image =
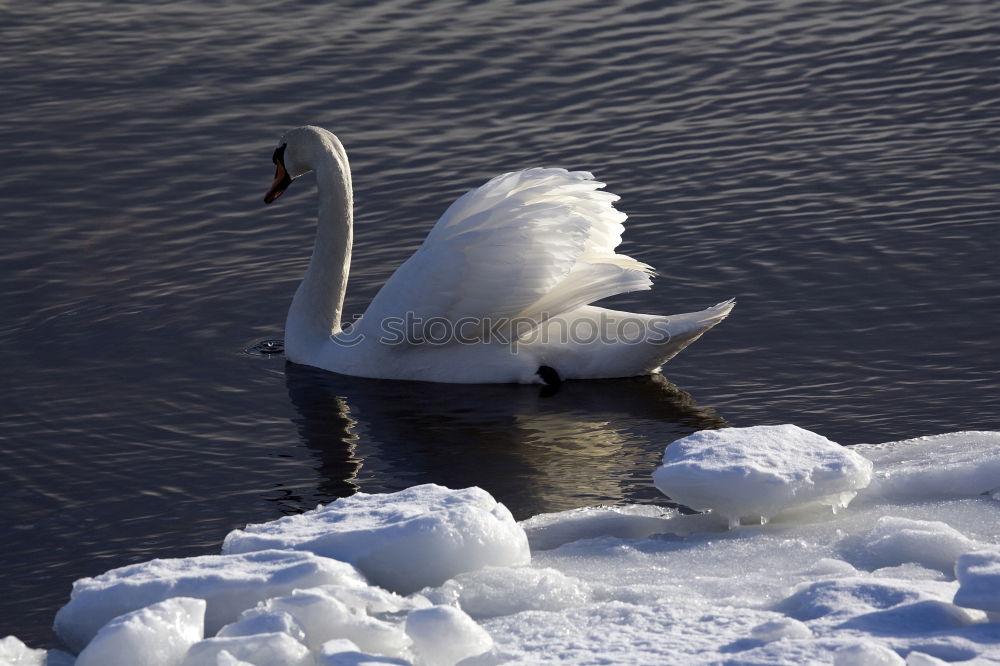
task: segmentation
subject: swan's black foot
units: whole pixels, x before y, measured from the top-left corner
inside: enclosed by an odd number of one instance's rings
[[[558,372],[553,368],[549,366],[541,365],[535,373],[541,378],[544,386],[541,392],[542,397],[548,397],[555,394],[563,382]]]

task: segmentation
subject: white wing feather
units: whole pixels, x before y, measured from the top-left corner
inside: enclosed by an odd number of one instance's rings
[[[417,322],[412,331],[418,341],[422,335],[421,323],[435,318],[468,322],[465,332],[515,319],[537,323],[614,294],[651,288],[651,267],[614,251],[620,243],[626,215],[612,207],[618,196],[599,189],[605,187],[588,172],[538,168],[501,175],[456,200],[438,221],[420,248],[393,274],[374,299],[364,318],[369,321],[396,318]]]

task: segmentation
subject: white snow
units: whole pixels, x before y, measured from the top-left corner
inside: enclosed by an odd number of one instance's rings
[[[76,666],[179,666],[191,646],[202,639],[206,605],[205,600],[185,597],[173,597],[166,600],[114,618],[102,627],[77,658]]]
[[[664,468],[682,460],[692,475],[687,481],[674,470],[656,478],[676,501],[713,509],[694,516],[659,507],[596,507],[537,516],[519,524],[483,490],[418,486],[398,494],[351,497],[297,517],[233,532],[226,549],[281,548],[223,555],[146,562],[76,582],[70,602],[56,615],[58,633],[80,655],[76,666],[128,664],[158,666],[351,666],[391,664],[484,666],[503,663],[882,664],[1000,663],[1000,504],[990,492],[1000,486],[1000,433],[964,433],[857,448],[874,458],[873,482],[866,488],[868,465],[823,438],[794,427],[731,429],[721,436],[699,433],[665,459]],[[0,641],[0,664],[70,666],[74,658],[56,651],[33,650],[12,636]],[[843,511],[814,510],[817,502],[841,503],[850,492],[858,495]]]
[[[836,650],[833,662],[834,666],[904,666],[906,662],[894,651],[875,642],[862,640],[855,644],[842,647]]]
[[[747,517],[751,522],[769,519],[782,511],[814,504],[826,505],[835,508],[846,507],[858,490],[867,486],[871,478],[872,464],[869,460],[821,436],[793,425],[779,425],[701,431],[674,442],[665,450],[662,466],[653,474],[656,487],[672,499],[691,508],[711,511],[727,519],[732,527]]]
[[[489,565],[521,565],[530,562],[530,552],[525,534],[506,508],[480,488],[453,490],[427,483],[395,493],[382,495],[360,493],[306,513],[233,531],[224,539],[223,552],[242,553],[270,548],[305,550],[354,564],[373,583],[401,593],[410,593],[428,585],[437,585],[460,573]]]
[[[778,619],[767,621],[753,628],[750,633],[750,637],[762,643],[768,643],[785,639],[802,639],[813,638],[813,633],[806,624],[789,617],[783,617]]]

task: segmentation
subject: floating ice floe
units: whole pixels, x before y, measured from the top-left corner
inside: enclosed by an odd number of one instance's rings
[[[813,504],[827,505],[835,509],[846,507],[859,490],[869,484],[873,467],[870,460],[817,434],[789,424],[783,425],[701,431],[674,442],[666,448],[662,465],[653,475],[655,486],[672,499],[694,509],[709,510],[729,520],[730,527],[738,524],[743,517],[759,523],[787,510]]]
[[[438,585],[460,573],[491,565],[521,565],[530,562],[530,553],[525,533],[505,507],[480,488],[453,490],[426,483],[393,494],[375,495],[360,493],[305,513],[233,531],[224,539],[223,552],[242,553],[271,548],[308,551],[354,564],[372,583],[398,592],[409,593],[430,585]]]
[[[148,562],[76,582],[72,598],[57,617],[57,629],[80,655],[77,666],[358,666],[365,664],[432,666],[491,666],[504,663],[883,664],[1000,663],[1000,503],[984,492],[1000,480],[977,470],[1000,469],[1000,447],[992,433],[962,433],[938,438],[944,467],[963,483],[950,483],[930,466],[904,451],[910,441],[859,449],[874,452],[876,484],[864,489],[866,464],[795,427],[728,430],[722,438],[729,445],[693,456],[702,485],[690,484],[686,505],[698,491],[715,513],[688,515],[662,507],[598,507],[536,516],[518,525],[485,491],[422,486],[389,495],[365,495],[335,502],[296,521],[284,519],[231,534],[229,545],[292,548]],[[71,666],[73,657],[56,651],[32,650],[12,636],[0,642],[0,665]],[[859,497],[838,514],[801,509],[854,491]],[[716,513],[731,517],[779,515],[780,519],[732,530]],[[372,584],[372,576],[394,569],[405,572],[389,578],[396,592]]]

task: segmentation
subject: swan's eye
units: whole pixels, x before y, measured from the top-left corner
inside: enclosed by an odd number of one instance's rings
[[[272,162],[276,165],[283,162],[283,158],[284,154],[287,144],[283,144],[274,150],[272,158]]]

